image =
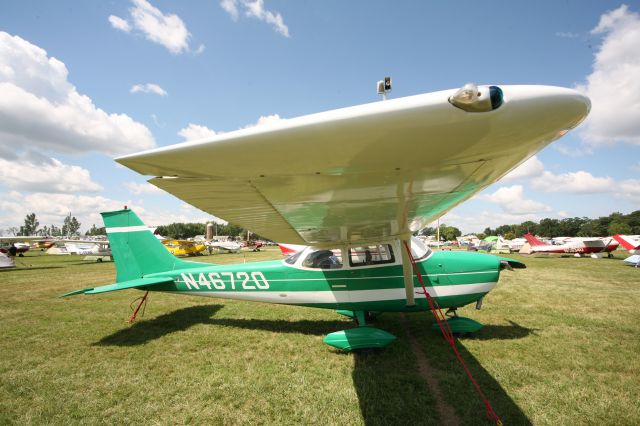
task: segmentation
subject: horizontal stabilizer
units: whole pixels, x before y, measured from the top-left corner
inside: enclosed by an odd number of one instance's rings
[[[143,278],[121,282],[93,288],[86,288],[81,290],[77,290],[63,295],[62,297],[65,297],[80,294],[97,294],[121,290],[136,288],[141,288],[166,283],[174,283],[173,279],[169,277],[155,277],[153,278]]]

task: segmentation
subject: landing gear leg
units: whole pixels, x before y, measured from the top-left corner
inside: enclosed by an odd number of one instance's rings
[[[457,334],[464,334],[473,333],[481,329],[483,326],[482,324],[469,318],[463,317],[458,316],[457,312],[457,308],[453,307],[448,309],[445,314],[446,317],[448,317],[446,321],[448,323],[452,333]],[[440,330],[440,329],[437,323],[431,325],[432,330]]]

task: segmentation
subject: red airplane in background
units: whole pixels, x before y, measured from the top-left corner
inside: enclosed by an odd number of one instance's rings
[[[555,245],[553,244],[546,244],[529,233],[523,236],[529,244],[528,254],[542,253],[553,254],[573,254],[579,256],[586,254],[591,255],[604,252],[611,256],[611,252],[617,248],[619,243],[612,238],[601,238],[597,237],[593,238],[569,238],[562,244]]]
[[[640,236],[633,236],[617,234],[613,236],[615,240],[633,255],[640,254]]]

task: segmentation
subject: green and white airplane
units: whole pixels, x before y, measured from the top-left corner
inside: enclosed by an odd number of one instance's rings
[[[344,350],[385,347],[395,336],[366,324],[371,317],[380,312],[411,312],[430,308],[418,280],[423,278],[426,291],[439,306],[452,311],[475,302],[479,308],[485,295],[494,288],[504,267],[525,267],[518,262],[489,255],[464,252],[433,252],[410,235],[495,181],[584,120],[590,108],[589,99],[574,90],[544,86],[467,86],[463,88],[373,103],[296,118],[121,157],[115,160],[141,174],[155,176],[150,182],[198,208],[277,241],[309,246],[285,260],[229,265],[204,265],[179,259],[168,253],[131,209],[102,213],[117,270],[116,284],[79,290],[64,295],[95,294],[127,289],[135,289],[333,309],[356,320],[358,327],[329,334],[324,342]],[[454,316],[448,320],[453,332],[476,331],[481,325],[470,319]]]

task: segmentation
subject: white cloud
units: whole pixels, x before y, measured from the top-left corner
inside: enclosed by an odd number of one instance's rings
[[[35,212],[41,226],[53,224],[57,226],[61,226],[65,217],[70,213],[77,218],[82,225],[82,229],[87,229],[93,224],[103,224],[99,212],[121,209],[126,202],[106,198],[102,196],[93,196],[62,194],[55,194],[40,192],[26,195],[17,191],[0,194],[0,210],[3,214],[0,218],[0,227],[15,226],[27,214]]]
[[[501,187],[492,194],[482,195],[479,198],[499,205],[504,211],[512,215],[523,215],[541,212],[547,212],[551,211],[551,208],[534,200],[524,199],[523,194],[523,185],[514,185],[509,187]]]
[[[640,179],[628,179],[620,182],[616,185],[617,189],[616,191],[618,195],[631,201],[636,203],[640,203]]]
[[[114,28],[122,31],[128,33],[131,31],[131,27],[129,23],[125,20],[119,17],[114,15],[110,15],[108,19],[112,26]]]
[[[640,15],[629,10],[628,6],[622,5],[618,9],[608,12],[601,16],[599,24],[590,32],[603,36],[602,44],[596,54],[592,72],[587,78],[586,84],[579,86],[578,89],[583,91],[592,99],[592,110],[583,127],[582,134],[587,142],[593,144],[604,144],[616,142],[623,142],[640,145],[640,77],[640,25]]]
[[[290,37],[288,28],[283,19],[280,13],[268,11],[264,7],[264,0],[221,0],[220,5],[232,18],[233,20],[237,20],[239,16],[239,6],[243,8],[245,16],[255,18],[268,24],[277,32],[286,37]]]
[[[237,0],[221,0],[220,5],[232,18],[234,21],[238,19],[239,15],[239,12],[237,6]]]
[[[593,150],[587,146],[581,146],[576,148],[572,148],[566,144],[560,143],[554,143],[553,146],[554,149],[562,154],[573,158],[585,156],[593,154]]]
[[[548,192],[579,193],[585,194],[592,193],[597,193],[614,192],[616,187],[615,182],[611,177],[595,177],[587,171],[570,172],[557,175],[546,170],[541,176],[532,181],[532,188],[539,191]]]
[[[556,32],[555,35],[562,38],[569,38],[571,39],[579,37],[579,33],[567,32],[558,31],[560,32]]]
[[[66,193],[71,193],[80,191],[95,192],[103,190],[102,186],[92,180],[89,171],[79,166],[64,164],[56,159],[44,157],[29,158],[25,155],[16,160],[7,160],[0,157],[0,181],[6,186],[12,189],[27,191]]]
[[[164,192],[157,187],[147,182],[144,183],[128,182],[124,184],[134,195],[149,194],[156,194]]]
[[[163,88],[156,84],[150,83],[144,84],[137,84],[133,86],[130,90],[131,93],[146,93],[155,94],[161,96],[167,96],[167,92]]]
[[[273,115],[264,116],[260,116],[256,123],[248,126],[247,127],[261,126],[277,122],[283,120],[278,114],[271,114]]]
[[[130,15],[128,20],[112,15],[108,19],[114,28],[129,33],[132,28],[138,31],[144,35],[146,39],[164,46],[173,54],[178,54],[189,51],[189,43],[191,36],[186,26],[180,17],[174,14],[164,14],[157,8],[153,6],[146,0],[131,0],[134,6],[129,9]],[[204,45],[201,45],[195,52],[200,54],[204,49]]]
[[[100,152],[108,154],[121,154],[155,147],[155,141],[147,127],[124,114],[110,114],[96,107],[88,96],[78,93],[75,87],[67,80],[68,72],[64,63],[52,57],[48,57],[46,51],[17,36],[12,36],[5,32],[0,32],[0,156],[7,158],[15,151],[26,146],[33,150],[73,153]]]
[[[189,123],[188,126],[182,129],[178,133],[178,135],[184,138],[185,141],[189,141],[207,138],[210,137],[215,136],[217,133],[213,130],[205,126]]]
[[[164,211],[158,210],[148,211],[139,203],[134,203],[130,200],[118,200],[100,196],[94,196],[63,194],[55,194],[40,192],[26,195],[16,190],[0,194],[0,209],[3,213],[0,217],[0,228],[4,228],[21,225],[24,217],[28,214],[34,212],[41,225],[54,225],[61,227],[65,217],[70,213],[77,218],[81,225],[81,231],[89,229],[92,224],[103,227],[103,221],[99,212],[112,211],[122,209],[125,205],[133,210],[147,226],[158,226],[178,222],[198,222],[203,223],[214,220],[220,223],[220,219],[192,207],[186,208],[176,208]]]
[[[189,123],[187,127],[181,129],[178,133],[179,136],[183,137],[185,141],[189,141],[208,138],[225,132],[215,131],[206,126],[190,123]],[[271,114],[273,115],[260,116],[256,122],[246,125],[240,129],[246,129],[271,124],[283,120],[278,114]]]
[[[506,175],[502,180],[505,181],[510,181],[520,179],[528,178],[540,175],[544,170],[544,164],[540,161],[536,155],[534,155]]]

